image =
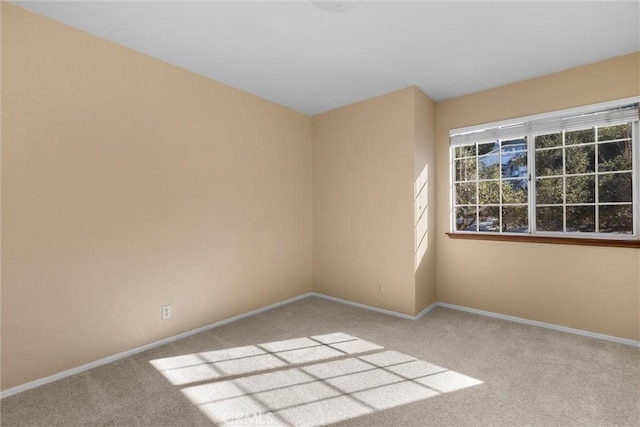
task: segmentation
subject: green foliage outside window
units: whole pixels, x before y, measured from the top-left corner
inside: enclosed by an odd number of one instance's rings
[[[630,123],[613,126],[589,128],[543,135],[535,135],[532,144],[536,156],[532,171],[535,181],[535,204],[536,230],[552,232],[618,233],[629,234],[633,233],[633,187],[632,166],[633,162],[632,127]],[[455,161],[456,229],[462,231],[529,232],[529,179],[527,167],[529,160],[525,139],[458,146],[454,151]]]

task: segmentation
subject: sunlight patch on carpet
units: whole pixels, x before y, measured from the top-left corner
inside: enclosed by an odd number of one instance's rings
[[[435,396],[482,384],[482,381],[396,351],[386,351],[379,345],[341,333],[302,338],[154,360],[150,362],[173,384],[183,386],[182,393],[215,423],[226,426],[257,425],[320,426],[423,400]]]
[[[174,385],[184,385],[196,382],[211,380],[280,368],[299,364],[312,362],[382,349],[383,347],[343,333],[335,333],[325,335],[287,340],[220,350],[190,354],[153,360],[149,362],[159,371]]]

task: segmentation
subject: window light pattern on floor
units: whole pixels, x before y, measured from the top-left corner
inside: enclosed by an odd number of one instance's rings
[[[186,355],[154,360],[149,362],[159,371],[174,385],[183,385],[191,383],[228,377],[279,368],[284,368],[297,364],[313,362],[353,354],[382,349],[383,347],[343,333],[336,333],[326,335],[288,340]]]
[[[342,333],[324,335],[154,360],[150,362],[174,385],[192,384],[181,389],[182,393],[215,423],[221,425],[262,425],[319,426],[349,419],[425,399],[442,394],[481,384],[479,380],[467,376],[395,351],[384,351],[383,347]]]

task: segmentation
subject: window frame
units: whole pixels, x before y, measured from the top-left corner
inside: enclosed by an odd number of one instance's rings
[[[449,151],[450,216],[449,236],[455,238],[466,238],[478,240],[540,241],[544,243],[583,244],[596,244],[600,241],[607,246],[606,241],[622,242],[623,246],[640,247],[640,120],[636,118],[625,122],[631,122],[631,141],[633,152],[631,173],[632,177],[632,225],[633,229],[631,234],[616,233],[555,231],[538,231],[536,222],[536,179],[540,178],[535,171],[536,158],[535,133],[527,132],[509,134],[504,138],[498,138],[501,146],[503,141],[526,139],[526,146],[528,181],[527,204],[528,210],[528,230],[524,232],[510,232],[502,231],[502,220],[498,231],[475,231],[457,230],[456,211],[456,162],[455,149],[466,144],[450,144]],[[622,99],[557,111],[460,128],[450,130],[449,137],[458,135],[498,128],[506,128],[533,121],[591,113],[637,103],[640,101],[640,97],[631,97]],[[563,158],[563,170],[561,176],[563,180],[563,195],[565,186],[565,178],[574,174],[567,174],[564,165],[566,161],[565,145],[563,140]],[[566,208],[567,204],[566,197],[563,197],[563,203],[558,206],[563,206],[563,226],[567,220]],[[479,218],[480,200],[476,200],[476,219]],[[597,153],[600,142],[596,138],[592,146]],[[594,176],[599,176],[596,153]],[[475,184],[481,183],[478,169],[476,171]],[[616,122],[606,125],[589,125],[593,127],[615,126]],[[476,150],[475,156],[477,169],[480,156]],[[499,200],[499,205],[501,218],[503,201]],[[603,205],[595,198],[593,206]],[[505,181],[500,172],[499,182]],[[476,146],[486,142],[482,139]],[[610,246],[622,246],[616,243]],[[536,133],[541,136],[547,133]],[[469,145],[474,143],[469,140]]]

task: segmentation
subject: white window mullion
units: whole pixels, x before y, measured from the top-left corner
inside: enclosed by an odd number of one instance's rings
[[[498,149],[498,178],[499,198],[498,202],[499,208],[499,232],[502,233],[503,231],[503,220],[502,216],[503,208],[503,203],[502,172],[502,141],[497,139]]]
[[[640,122],[637,122],[632,125],[632,137],[631,141],[632,157],[632,186],[633,196],[632,200],[633,204],[633,231],[635,235],[640,235],[640,158]]]
[[[535,234],[537,229],[536,224],[536,208],[535,191],[536,187],[535,182],[536,178],[535,171],[535,140],[533,134],[530,134],[526,136],[528,149],[527,156],[528,184],[529,190],[528,194],[529,210],[529,228],[531,234]]]
[[[563,164],[562,169],[563,173],[562,180],[562,201],[563,223],[563,232],[567,233],[567,218],[566,195],[566,131],[562,131],[562,160]]]
[[[597,234],[600,230],[599,211],[599,167],[598,163],[599,139],[599,127],[595,127],[595,142],[596,140],[595,149],[595,163],[594,167],[595,173],[594,185],[595,185],[594,191],[595,205],[594,209],[595,221],[595,231]]]
[[[476,178],[475,176],[476,184],[476,200],[475,204],[476,216],[475,226],[478,233],[480,231],[479,220],[480,201],[479,198],[479,183],[480,185],[479,178],[479,164],[478,147],[479,143],[476,143],[475,146],[476,158],[475,156],[476,162]]]
[[[452,207],[450,215],[450,228],[451,232],[457,231],[456,212],[456,207],[455,174],[455,147],[451,145],[450,150],[450,161],[449,172],[450,176],[449,180],[450,186],[450,196],[451,200],[450,207]]]

